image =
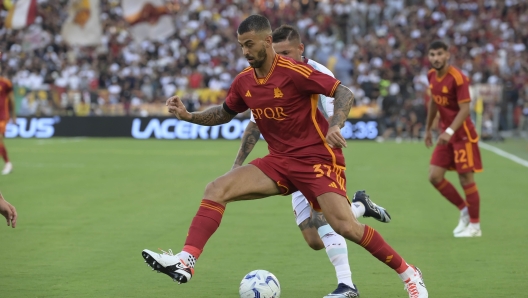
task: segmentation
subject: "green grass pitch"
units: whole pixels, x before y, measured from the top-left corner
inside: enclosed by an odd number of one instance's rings
[[[46,140],[6,140],[14,168],[12,175],[0,177],[0,191],[18,208],[19,220],[17,229],[0,226],[0,297],[238,297],[238,285],[244,275],[254,269],[266,269],[277,275],[282,287],[282,298],[322,297],[336,287],[336,277],[324,251],[309,250],[295,224],[289,196],[231,204],[227,207],[221,227],[209,242],[196,268],[196,274],[191,283],[179,286],[162,274],[155,274],[144,264],[140,253],[142,249],[172,248],[176,252],[181,249],[191,220],[199,205],[205,184],[229,170],[239,144],[235,141],[142,141],[127,139],[56,139]],[[430,151],[421,143],[349,142],[346,150],[348,190],[366,189],[373,200],[388,209],[394,220],[387,225],[368,219],[359,219],[377,229],[408,262],[421,267],[431,297],[526,297],[528,289],[528,220],[527,211],[528,169],[482,149],[485,171],[476,177],[481,196],[483,237],[476,239],[454,239],[451,233],[458,220],[458,212],[429,185],[427,178]],[[397,275],[357,245],[349,243],[349,258],[355,282],[363,297],[408,297]],[[268,150],[262,140],[250,158],[264,155]],[[449,173],[448,178],[457,184],[455,174]]]

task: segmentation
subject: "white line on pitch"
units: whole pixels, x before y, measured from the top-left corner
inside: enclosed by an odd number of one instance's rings
[[[486,143],[480,142],[479,147],[490,151],[498,155],[508,159],[514,162],[523,166],[528,167],[528,161],[521,158],[517,156],[507,152],[494,146],[490,145]]]

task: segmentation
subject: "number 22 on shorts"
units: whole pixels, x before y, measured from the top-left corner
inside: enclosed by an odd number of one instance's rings
[[[466,163],[467,161],[466,155],[466,150],[464,149],[460,149],[458,150],[454,150],[455,158],[455,163]]]

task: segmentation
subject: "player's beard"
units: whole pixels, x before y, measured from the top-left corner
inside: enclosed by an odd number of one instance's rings
[[[263,48],[257,53],[257,57],[255,57],[253,62],[249,62],[250,66],[253,68],[260,68],[265,62],[267,58],[267,54],[266,49],[265,47],[261,47]]]
[[[432,67],[437,71],[439,71],[443,69],[446,64],[446,61],[442,62],[444,63],[441,63],[439,67],[436,67],[433,63]]]

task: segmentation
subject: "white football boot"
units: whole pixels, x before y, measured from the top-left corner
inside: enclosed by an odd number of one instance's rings
[[[10,173],[11,173],[11,172],[13,168],[12,164],[11,162],[7,162],[4,167],[2,171],[2,175],[6,175]]]
[[[404,288],[408,293],[409,294],[409,298],[428,298],[428,292],[424,283],[421,271],[416,267],[412,266],[415,270],[415,274],[410,278],[403,282],[405,284]]]
[[[142,255],[146,262],[151,268],[159,273],[163,273],[167,275],[173,279],[173,281],[180,283],[179,284],[188,282],[192,277],[194,273],[193,267],[195,263],[195,259],[185,261],[181,259],[180,254],[174,255],[170,249],[166,252],[162,250],[162,253],[157,253],[146,249],[142,251]]]
[[[467,227],[458,233],[454,234],[454,237],[460,238],[465,237],[480,237],[482,236],[482,232],[481,229],[479,229],[470,224]]]
[[[469,215],[466,214],[462,215],[461,213],[460,217],[459,222],[455,229],[453,230],[453,234],[455,234],[455,235],[459,233],[467,228],[470,222],[470,220]]]

